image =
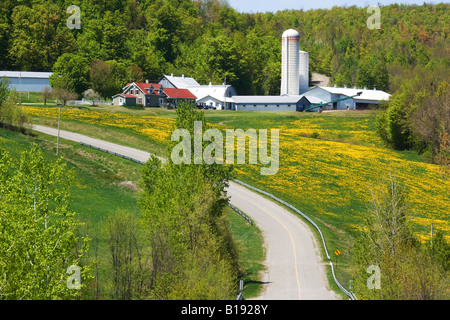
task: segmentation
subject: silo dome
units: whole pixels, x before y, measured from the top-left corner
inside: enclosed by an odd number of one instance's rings
[[[289,29],[285,31],[282,36],[283,38],[287,37],[291,38],[292,37],[297,37],[299,38],[300,36],[298,32],[294,29]]]

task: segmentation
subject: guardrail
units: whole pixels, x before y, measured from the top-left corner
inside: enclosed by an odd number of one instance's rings
[[[330,256],[328,252],[324,237],[321,230],[320,229],[315,222],[299,210],[293,206],[283,200],[282,200],[275,196],[267,192],[249,185],[239,180],[235,179],[234,181],[253,190],[266,195],[277,201],[290,208],[299,214],[312,224],[317,230],[319,233],[321,237],[327,257],[330,261]]]
[[[339,282],[336,277],[334,267],[331,261],[330,260],[330,264],[332,272],[333,277],[335,282],[338,286],[346,295],[350,297],[351,300],[357,300],[357,299],[353,292],[351,292],[345,289]]]
[[[111,154],[137,163],[144,165],[146,163],[139,160],[120,154],[114,152],[101,148],[95,146],[82,142],[80,142],[80,145],[86,146],[91,148],[94,149]]]
[[[299,214],[315,227],[319,233],[321,237],[328,260],[331,259],[328,251],[324,237],[322,232],[318,226],[313,220],[296,208],[290,204],[267,192],[247,184],[239,180],[234,179],[234,181],[244,186],[257,192],[265,195],[290,208]],[[145,164],[145,163],[136,159],[94,146],[81,142],[79,143],[84,146],[85,146],[101,151],[118,156],[131,161],[141,164]],[[343,287],[336,278],[333,263],[330,261],[331,268],[333,277],[336,284],[351,300],[357,300],[356,296],[351,292],[350,292]],[[230,207],[252,224],[251,219],[234,206],[229,204]]]
[[[246,187],[255,191],[263,194],[277,201],[290,208],[299,214],[309,222],[316,228],[320,235],[324,246],[324,249],[329,261],[331,259],[329,254],[323,234],[319,227],[313,220],[296,208],[290,204],[267,192],[260,189],[256,188],[241,181],[234,178],[234,181]],[[351,300],[357,300],[355,295],[353,293],[348,291],[340,284],[335,275],[333,263],[330,261],[331,268],[333,277],[336,284]]]
[[[235,211],[240,215],[252,225],[253,225],[253,221],[246,215],[241,211],[233,205],[229,203],[228,205]]]

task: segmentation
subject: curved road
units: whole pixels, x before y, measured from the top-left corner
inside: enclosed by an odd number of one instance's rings
[[[231,181],[227,191],[230,198],[230,203],[250,216],[262,231],[264,236],[266,252],[266,271],[263,276],[264,289],[262,295],[256,299],[279,300],[324,300],[339,299],[334,292],[330,291],[327,284],[325,270],[325,263],[321,263],[319,249],[312,233],[308,226],[297,216],[291,213],[279,205],[265,198],[261,195]],[[60,138],[77,142],[81,142],[145,162],[149,159],[150,154],[140,150],[92,138],[79,134],[60,130]],[[57,129],[35,125],[34,130],[57,137]]]

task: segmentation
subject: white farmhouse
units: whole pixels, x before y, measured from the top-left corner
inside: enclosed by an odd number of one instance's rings
[[[201,85],[193,78],[183,76],[179,77],[176,77],[172,75],[164,75],[157,83],[162,85],[166,88],[188,89],[194,95],[197,97],[196,102],[198,106],[206,106],[213,107],[219,110],[232,109],[232,102],[231,97],[236,96],[237,92],[233,86],[224,84],[222,85],[212,85],[212,82],[207,85]]]

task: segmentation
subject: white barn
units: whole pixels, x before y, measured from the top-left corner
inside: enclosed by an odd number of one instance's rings
[[[363,110],[368,109],[370,105],[379,104],[389,100],[391,95],[383,91],[375,89],[369,90],[366,88],[362,89],[354,88],[323,87],[319,86],[311,89],[304,95],[317,98],[324,102],[330,102],[334,100],[342,99],[348,97],[353,97],[353,98],[327,105],[322,108],[325,110]],[[355,96],[359,93],[362,93],[358,96]]]
[[[229,100],[232,100],[232,110],[239,111],[297,111],[300,107],[299,103],[303,96],[304,95],[283,95],[281,96],[234,96]]]
[[[50,72],[32,72],[10,71],[0,71],[0,78],[5,77],[9,79],[10,83],[9,87],[12,90],[24,92],[40,92],[46,87],[50,87],[49,77],[53,74]]]

